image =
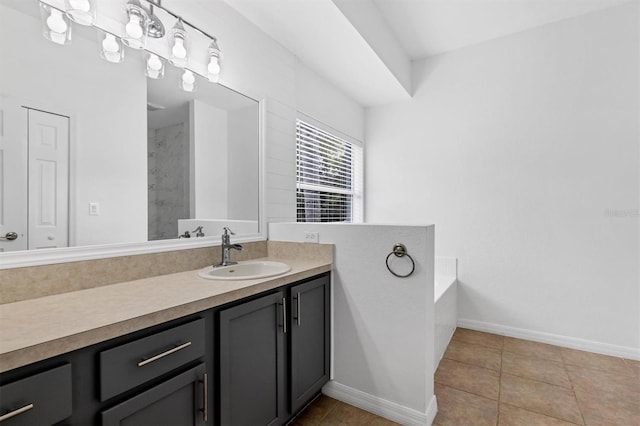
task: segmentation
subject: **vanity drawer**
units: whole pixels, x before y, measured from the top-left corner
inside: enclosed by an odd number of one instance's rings
[[[51,425],[59,422],[72,415],[72,380],[71,365],[67,364],[5,385],[0,386],[0,419],[2,426],[19,425]]]
[[[103,401],[173,370],[189,362],[205,356],[205,322],[203,318],[189,323],[104,351],[99,354],[100,368],[100,400]]]

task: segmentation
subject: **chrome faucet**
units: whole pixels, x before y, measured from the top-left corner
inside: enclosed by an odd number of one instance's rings
[[[236,264],[238,262],[232,262],[230,258],[230,249],[241,251],[243,250],[243,246],[239,244],[230,244],[230,235],[236,235],[228,227],[224,227],[224,232],[222,235],[222,242],[221,246],[222,252],[222,259],[220,263],[214,266],[220,267]]]

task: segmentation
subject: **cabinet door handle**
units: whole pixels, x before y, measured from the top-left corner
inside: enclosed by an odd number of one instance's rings
[[[286,327],[287,321],[286,300],[286,298],[283,297],[282,299],[283,313],[283,331],[286,335],[287,331],[287,325]]]
[[[208,374],[204,372],[202,384],[203,382],[203,407],[201,410],[203,413],[203,421],[206,422],[208,421]]]
[[[34,408],[34,404],[32,403],[27,405],[7,413],[1,416],[0,417],[0,422],[3,421],[7,420]]]
[[[138,362],[138,367],[142,367],[157,360],[174,353],[187,347],[191,345],[193,343],[189,341],[183,344],[177,346],[171,349],[149,358]]]
[[[297,303],[297,315],[296,319],[297,321],[297,325],[300,326],[301,324],[301,293],[298,292],[296,297]]]

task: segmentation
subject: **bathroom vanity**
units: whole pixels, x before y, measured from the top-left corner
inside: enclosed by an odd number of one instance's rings
[[[330,261],[318,259],[278,259],[291,265],[291,272],[273,278],[229,281],[208,280],[198,277],[198,271],[189,271],[0,305],[0,369],[0,415],[5,417],[1,424],[140,425],[284,425],[309,402],[329,379],[330,339]],[[12,331],[11,327],[21,327],[21,332]]]

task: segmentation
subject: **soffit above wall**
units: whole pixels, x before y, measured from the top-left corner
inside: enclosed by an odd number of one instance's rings
[[[347,95],[365,107],[389,103],[407,99],[412,93],[411,82],[411,61],[461,48],[583,14],[637,0],[224,0],[231,6],[298,57],[301,62],[332,83]]]
[[[371,34],[370,22],[376,20],[384,25],[384,21],[375,7],[369,2],[364,3],[365,11],[369,19],[363,22],[366,28],[360,30],[345,15],[338,5],[339,1],[325,0],[224,0],[232,7],[298,57],[301,62],[332,83],[344,93],[363,106],[370,106],[388,103],[410,98],[411,84],[409,59],[399,45],[387,44],[396,42],[389,30],[389,36],[382,40],[371,40],[362,35]],[[350,7],[347,15],[355,12]]]

